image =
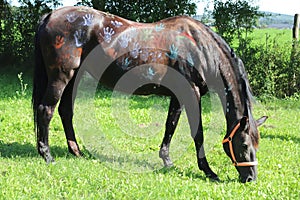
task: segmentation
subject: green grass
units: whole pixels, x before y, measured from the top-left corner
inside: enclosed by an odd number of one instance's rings
[[[214,171],[218,174],[222,181],[218,183],[209,181],[197,167],[195,153],[192,142],[188,132],[185,117],[181,119],[180,127],[176,133],[171,148],[171,155],[175,164],[174,168],[168,169],[160,168],[161,162],[158,158],[158,152],[163,133],[163,128],[167,111],[168,99],[151,96],[147,98],[143,97],[133,97],[128,100],[130,104],[129,108],[131,119],[140,130],[151,127],[159,127],[153,138],[148,135],[137,136],[132,133],[122,132],[117,121],[111,116],[111,92],[105,90],[96,94],[98,98],[92,103],[96,110],[95,115],[101,129],[100,138],[104,136],[114,148],[104,157],[105,151],[98,148],[101,141],[95,140],[88,144],[84,139],[89,138],[88,134],[81,133],[80,145],[86,155],[84,158],[76,158],[68,154],[65,138],[57,111],[51,125],[50,142],[52,153],[55,157],[57,163],[48,165],[39,157],[35,148],[35,139],[30,101],[30,86],[21,96],[15,91],[21,91],[17,75],[1,75],[0,83],[0,199],[230,199],[299,199],[299,181],[300,177],[299,162],[300,158],[299,151],[300,101],[295,99],[284,100],[270,99],[256,105],[254,113],[256,117],[268,114],[269,118],[265,125],[260,128],[261,136],[260,148],[257,155],[259,162],[259,171],[258,180],[254,183],[241,184],[238,180],[238,174],[223,151],[221,142],[224,132],[222,115],[218,114],[218,109],[211,111],[211,97],[204,98],[204,130],[209,133],[216,129],[222,132],[211,137],[217,138],[215,142],[209,139],[211,135],[206,133],[206,139],[209,143],[207,153],[208,160]],[[145,162],[142,157],[136,156],[134,160],[108,160],[117,151],[124,156],[126,151],[127,156],[141,154],[153,156],[147,158]],[[75,123],[77,131],[81,129],[80,116]],[[98,157],[93,157],[86,148],[91,148]],[[30,79],[25,74],[24,83],[30,83]],[[185,145],[179,147],[182,137]],[[151,118],[151,113],[157,114],[155,118]],[[152,105],[162,105],[159,108]],[[146,162],[153,161],[153,165]]]
[[[257,43],[265,43],[266,41],[267,36],[268,36],[273,39],[275,39],[278,43],[282,43],[283,44],[287,42],[291,42],[292,40],[292,30],[288,29],[279,29],[269,28],[267,29],[255,29],[254,32],[249,35],[249,36],[253,38],[253,40]]]
[[[251,44],[252,45],[259,45],[272,44],[274,40],[275,42],[281,46],[287,46],[285,45],[292,46],[292,30],[288,29],[280,29],[270,28],[266,28],[264,29],[254,29],[253,32],[248,34],[248,38],[251,39],[252,39]],[[235,49],[238,45],[238,41],[236,38],[233,42],[232,47],[235,47]]]

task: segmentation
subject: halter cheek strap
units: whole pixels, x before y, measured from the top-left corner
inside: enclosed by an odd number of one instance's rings
[[[235,134],[239,128],[240,126],[240,121],[234,128],[231,132],[229,136],[222,141],[222,144],[227,143],[228,141],[229,145],[229,146],[231,157],[233,161],[233,165],[236,166],[253,166],[258,165],[258,162],[257,161],[247,162],[237,162],[235,157],[233,149],[232,140]]]

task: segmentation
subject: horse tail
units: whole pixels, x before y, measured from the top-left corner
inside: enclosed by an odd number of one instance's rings
[[[33,78],[32,104],[34,119],[34,128],[36,133],[37,131],[37,114],[38,106],[42,103],[42,99],[45,94],[48,82],[48,79],[45,64],[43,58],[40,41],[41,33],[42,31],[45,27],[50,16],[50,14],[47,14],[42,17],[35,34],[35,49],[34,53],[35,59],[35,64]]]

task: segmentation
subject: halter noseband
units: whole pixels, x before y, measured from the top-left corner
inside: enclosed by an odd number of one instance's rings
[[[230,134],[229,137],[225,138],[222,142],[222,144],[227,143],[228,141],[229,145],[229,146],[231,157],[233,161],[233,165],[236,166],[253,166],[258,165],[258,162],[257,161],[247,162],[237,162],[235,157],[233,149],[232,140],[235,134],[239,128],[240,126],[240,121],[234,128]]]

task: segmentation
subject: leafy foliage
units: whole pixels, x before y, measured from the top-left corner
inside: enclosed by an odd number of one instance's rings
[[[10,65],[13,64],[25,64],[23,63],[32,64],[33,60],[34,38],[34,34],[39,20],[42,15],[50,11],[54,8],[60,5],[59,0],[47,0],[43,1],[35,0],[34,1],[28,0],[19,0],[20,6],[18,7],[14,7],[9,4],[8,1],[4,1],[0,2],[1,4],[1,23],[1,33],[0,37],[2,42],[0,48],[1,55],[0,60],[2,63]]]
[[[264,43],[255,43],[251,38],[245,39],[243,48],[240,46],[237,50],[245,65],[253,91],[256,96],[275,96],[281,98],[295,95],[300,92],[300,49],[297,45],[294,49],[291,41],[286,41],[282,43],[279,40],[279,35],[270,36],[270,34],[266,34]]]
[[[105,0],[101,1],[93,0],[84,0],[77,4],[80,5],[85,5],[92,6],[96,9],[104,11],[132,20],[140,22],[153,22],[169,17],[177,15],[184,15],[182,14],[191,15],[196,15],[196,4],[191,0],[176,0],[170,1],[166,0],[154,1],[138,0],[140,1],[132,0]]]
[[[239,41],[241,41],[244,32],[247,38],[248,33],[252,31],[257,24],[259,17],[264,16],[264,14],[260,13],[257,6],[251,6],[251,0],[236,0],[238,1],[233,0],[229,0],[225,2],[218,0],[214,0],[214,9],[212,13],[213,17],[215,20],[215,25],[218,33],[222,35],[225,40],[229,43],[232,43],[233,39],[238,38]]]
[[[253,31],[255,26],[257,26],[258,18],[266,15],[258,12],[258,7],[252,5],[253,0],[229,0],[225,2],[218,0],[214,0],[214,9],[212,13],[214,19],[217,32],[236,50],[237,54],[241,57],[245,64],[254,93],[257,96],[269,96],[284,97],[294,95],[300,91],[299,87],[300,83],[299,48],[297,44],[292,50],[292,42],[285,41],[284,43],[277,42],[277,37],[273,38],[267,33],[265,42],[258,44],[254,42],[250,35]]]

